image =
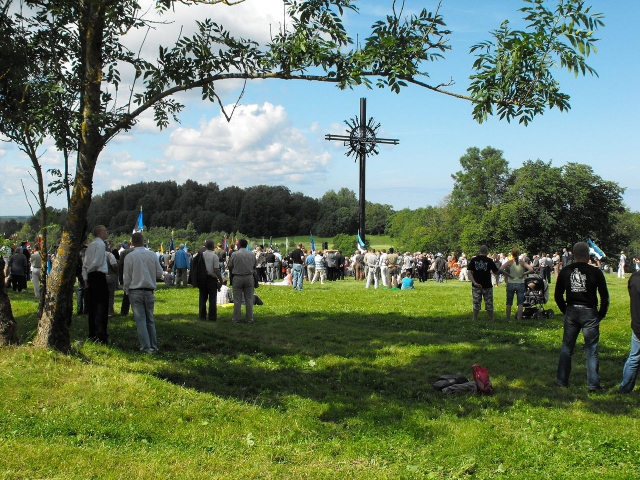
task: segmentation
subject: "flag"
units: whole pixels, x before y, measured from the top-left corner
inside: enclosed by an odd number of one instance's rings
[[[599,260],[604,257],[606,257],[606,255],[589,237],[588,242],[588,243],[590,247],[590,253],[592,253]]]
[[[160,248],[159,250],[160,254],[163,254],[164,252],[163,245],[161,242]]]
[[[173,231],[172,230],[171,237],[169,250],[170,252],[176,249],[175,248],[175,247],[173,235]]]
[[[144,228],[143,221],[143,208],[141,205],[136,225],[133,230],[133,233],[140,232],[142,232]]]
[[[285,254],[288,254],[289,246],[289,242],[288,237],[286,237],[285,250]]]
[[[366,246],[365,242],[362,239],[359,232],[358,232],[357,236],[358,242],[361,248],[365,248]]]
[[[310,231],[310,238],[311,252],[316,251],[315,244],[312,233]]]

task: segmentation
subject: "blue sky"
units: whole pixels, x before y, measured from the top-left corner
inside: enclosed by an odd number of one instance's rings
[[[341,143],[324,141],[326,133],[344,134],[344,121],[359,115],[359,97],[367,97],[368,114],[382,124],[378,136],[401,139],[398,146],[380,146],[380,154],[367,159],[367,200],[402,209],[438,205],[453,187],[451,175],[460,169],[459,159],[469,147],[492,147],[502,150],[512,169],[528,160],[552,161],[555,167],[571,161],[590,165],[596,174],[627,188],[623,199],[632,210],[640,212],[640,188],[637,184],[640,122],[638,118],[640,65],[640,39],[635,31],[640,19],[640,3],[635,0],[590,0],[593,10],[605,14],[605,27],[598,32],[598,53],[588,60],[600,77],[578,77],[558,71],[562,91],[572,96],[570,112],[548,111],[526,127],[493,118],[481,125],[473,121],[469,102],[410,86],[398,95],[386,90],[360,88],[341,92],[332,84],[272,80],[250,82],[230,124],[225,121],[218,106],[201,100],[197,92],[179,97],[186,106],[179,123],[159,132],[148,115],[132,130],[115,138],[100,156],[94,183],[94,194],[137,182],[173,180],[182,184],[186,179],[245,187],[261,184],[287,186],[290,190],[318,198],[328,191],[345,187],[358,192],[358,168]],[[473,60],[469,47],[490,37],[488,33],[506,19],[518,24],[522,3],[515,0],[444,0],[440,11],[449,29],[452,48],[439,63],[425,65],[433,84],[455,81],[450,91],[465,94]],[[269,25],[276,27],[283,17],[280,0],[248,0],[237,6],[178,7],[174,24],[164,26],[154,33],[166,44],[177,35],[182,26],[187,33],[194,19],[209,16],[237,34],[263,41],[269,38]],[[26,215],[31,214],[20,183],[35,191],[28,160],[9,143],[0,144],[4,180],[0,186],[0,215]],[[368,26],[391,9],[391,0],[359,0],[360,15],[349,14],[345,22],[353,37],[366,35]],[[234,103],[239,91],[239,84],[230,82],[217,86],[226,105]],[[60,168],[62,158],[50,145],[41,159],[46,168]],[[437,1],[406,0],[405,12],[436,8]],[[59,208],[65,206],[63,197],[50,196],[48,203]],[[152,35],[143,48],[153,54],[158,50]],[[141,33],[130,39],[132,47],[139,44]]]

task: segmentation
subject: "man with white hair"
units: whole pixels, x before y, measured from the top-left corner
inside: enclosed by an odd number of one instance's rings
[[[108,231],[104,225],[97,225],[93,230],[94,240],[86,249],[82,270],[82,276],[85,288],[85,292],[89,293],[88,331],[90,339],[99,343],[106,344],[108,340],[107,328],[108,324],[108,313],[109,293],[106,276],[108,270],[107,259],[107,248],[106,241],[109,235]]]

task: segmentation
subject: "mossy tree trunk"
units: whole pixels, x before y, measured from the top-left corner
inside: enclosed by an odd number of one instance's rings
[[[82,122],[79,140],[75,182],[69,206],[67,222],[63,230],[60,242],[48,281],[42,316],[39,321],[35,345],[68,352],[71,346],[69,329],[73,307],[75,275],[81,242],[87,229],[86,219],[91,200],[94,170],[100,153],[104,145],[100,132],[104,112],[101,111],[100,101],[102,68],[103,34],[105,26],[105,2],[101,0],[86,0],[81,3],[79,30],[84,81],[81,93]]]

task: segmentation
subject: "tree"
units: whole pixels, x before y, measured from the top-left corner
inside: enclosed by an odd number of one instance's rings
[[[389,220],[394,211],[391,205],[367,202],[366,207],[366,219],[367,233],[378,235],[384,234]]]
[[[75,268],[91,202],[94,171],[101,151],[113,137],[132,128],[141,114],[152,109],[158,126],[164,128],[184,107],[173,97],[178,92],[201,88],[203,98],[221,103],[216,88],[217,82],[229,79],[281,79],[334,82],[341,88],[375,84],[398,92],[409,83],[476,102],[474,116],[480,120],[492,113],[493,104],[510,119],[521,115],[527,120],[545,108],[568,108],[568,96],[560,93],[551,75],[553,51],[561,55],[561,65],[575,71],[591,72],[583,60],[592,51],[592,31],[600,25],[599,16],[583,10],[582,0],[562,0],[555,12],[548,12],[538,0],[527,13],[531,31],[516,35],[503,29],[496,34],[497,54],[491,52],[492,43],[481,46],[486,50],[475,63],[480,76],[472,86],[471,96],[458,95],[425,83],[424,63],[440,58],[448,48],[442,16],[425,11],[403,18],[397,10],[373,25],[371,35],[356,45],[341,22],[344,11],[357,11],[354,0],[318,0],[286,1],[288,21],[264,49],[251,40],[238,39],[210,19],[201,20],[194,36],[180,38],[174,47],[159,46],[157,62],[148,61],[126,47],[121,40],[133,29],[149,27],[148,21],[139,17],[140,7],[135,0],[114,1],[107,0],[44,2],[37,0],[24,0],[28,31],[6,29],[0,37],[0,52],[19,44],[31,48],[46,44],[40,51],[47,61],[37,65],[56,64],[53,80],[42,70],[39,75],[23,75],[20,69],[2,71],[2,92],[18,89],[35,91],[35,98],[27,102],[26,109],[37,111],[54,106],[62,108],[58,118],[70,121],[77,157],[73,192],[69,200],[69,213],[53,269],[35,344],[65,350],[70,350],[69,325]],[[120,69],[127,64],[136,72],[130,93],[118,96],[121,80]],[[50,133],[60,148],[66,148],[69,131],[52,128]],[[63,92],[67,101],[51,100],[41,93],[54,86]],[[0,14],[13,28],[23,17],[12,17],[6,0]],[[173,0],[157,0],[156,9],[170,12]],[[535,39],[550,48],[524,48],[526,39]],[[505,58],[516,75],[504,75]],[[535,88],[521,88],[526,79],[532,81]],[[203,0],[203,3],[218,3],[225,0]],[[509,58],[510,48],[519,54]],[[3,111],[0,124],[7,118]]]

